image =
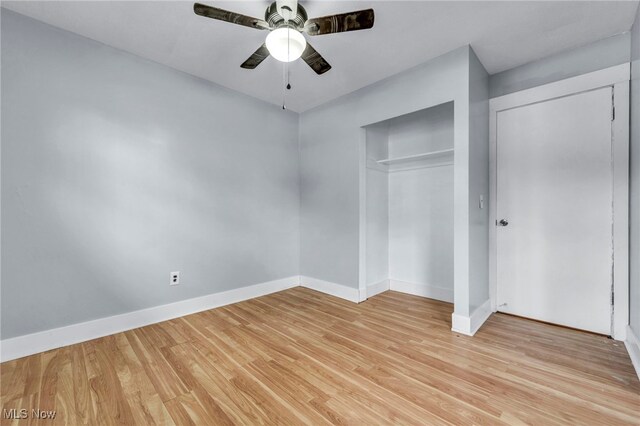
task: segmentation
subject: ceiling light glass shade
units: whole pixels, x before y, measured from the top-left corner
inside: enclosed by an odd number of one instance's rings
[[[266,38],[266,45],[271,55],[272,56],[279,61],[286,62],[290,62],[300,58],[306,47],[306,41],[303,35],[298,30],[287,28],[279,28],[270,32]]]

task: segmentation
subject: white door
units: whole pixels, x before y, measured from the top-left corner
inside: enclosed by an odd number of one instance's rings
[[[611,302],[613,255],[612,240],[612,87],[600,89],[498,112],[497,117],[497,219],[505,221],[497,225],[497,303],[499,311],[607,335],[611,334]]]

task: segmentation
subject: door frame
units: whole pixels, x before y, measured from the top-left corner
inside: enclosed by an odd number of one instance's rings
[[[490,201],[489,212],[491,228],[489,234],[489,275],[491,308],[493,312],[497,312],[497,228],[496,224],[497,200],[497,112],[572,95],[609,86],[613,87],[613,104],[615,115],[612,126],[613,192],[613,250],[614,254],[613,273],[613,307],[611,335],[614,339],[624,341],[626,337],[626,328],[629,322],[629,132],[629,96],[630,62],[616,66],[532,88],[490,99]]]

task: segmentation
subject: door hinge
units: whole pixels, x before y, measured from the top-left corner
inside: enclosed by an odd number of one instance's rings
[[[615,300],[615,295],[613,291],[611,294],[611,304],[613,307]]]
[[[613,88],[612,89],[611,94],[611,98],[612,104],[611,102],[612,110],[611,121],[614,121],[615,119],[615,92]]]

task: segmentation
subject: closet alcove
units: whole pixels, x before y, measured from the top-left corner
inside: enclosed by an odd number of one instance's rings
[[[367,296],[389,289],[453,303],[454,285],[454,101],[442,104],[365,126],[366,176],[366,272]]]

